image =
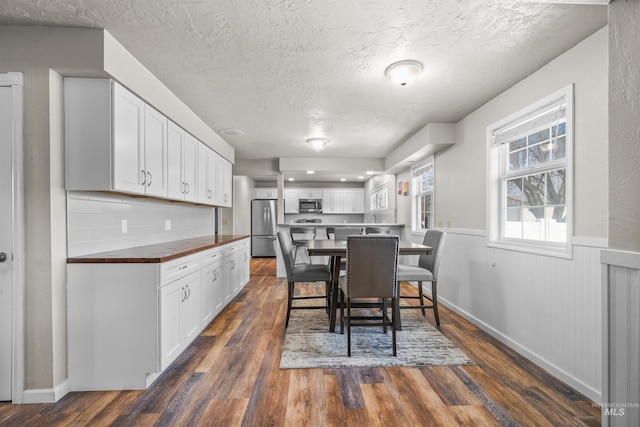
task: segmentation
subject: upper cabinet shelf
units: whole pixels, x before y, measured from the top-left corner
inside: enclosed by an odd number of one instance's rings
[[[64,92],[65,100],[65,117],[66,189],[85,191],[110,191],[226,207],[230,207],[232,191],[231,163],[226,160],[121,85],[109,79],[77,78],[65,78]]]

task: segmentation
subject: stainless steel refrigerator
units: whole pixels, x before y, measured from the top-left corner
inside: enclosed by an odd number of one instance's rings
[[[276,257],[277,235],[276,237],[277,229],[277,209],[276,200],[257,200],[252,200],[251,209],[251,251],[252,257]]]

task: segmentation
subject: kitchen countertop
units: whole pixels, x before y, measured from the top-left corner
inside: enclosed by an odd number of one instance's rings
[[[281,226],[301,226],[330,227],[393,227],[405,227],[405,224],[397,223],[335,223],[323,222],[321,223],[280,223],[276,225]]]
[[[205,250],[227,244],[250,237],[247,235],[211,235],[137,247],[123,249],[67,258],[67,263],[160,263],[185,256]]]

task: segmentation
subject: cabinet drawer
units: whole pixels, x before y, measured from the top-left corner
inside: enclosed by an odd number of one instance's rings
[[[203,267],[218,261],[224,257],[224,248],[220,247],[219,248],[215,248],[204,251],[200,253],[200,261],[201,267]]]
[[[183,277],[193,272],[198,271],[200,267],[198,255],[194,254],[160,264],[160,275],[161,287]]]

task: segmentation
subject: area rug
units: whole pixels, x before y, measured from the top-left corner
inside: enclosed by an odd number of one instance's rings
[[[438,365],[474,365],[475,363],[447,338],[435,328],[419,310],[402,310],[403,331],[397,331],[397,356],[392,356],[392,337],[391,330],[384,334],[381,327],[352,327],[352,357],[347,357],[347,334],[339,334],[339,318],[334,333],[329,332],[328,317],[320,310],[293,310],[286,334],[279,369],[317,368],[363,367],[398,366],[396,367]]]

